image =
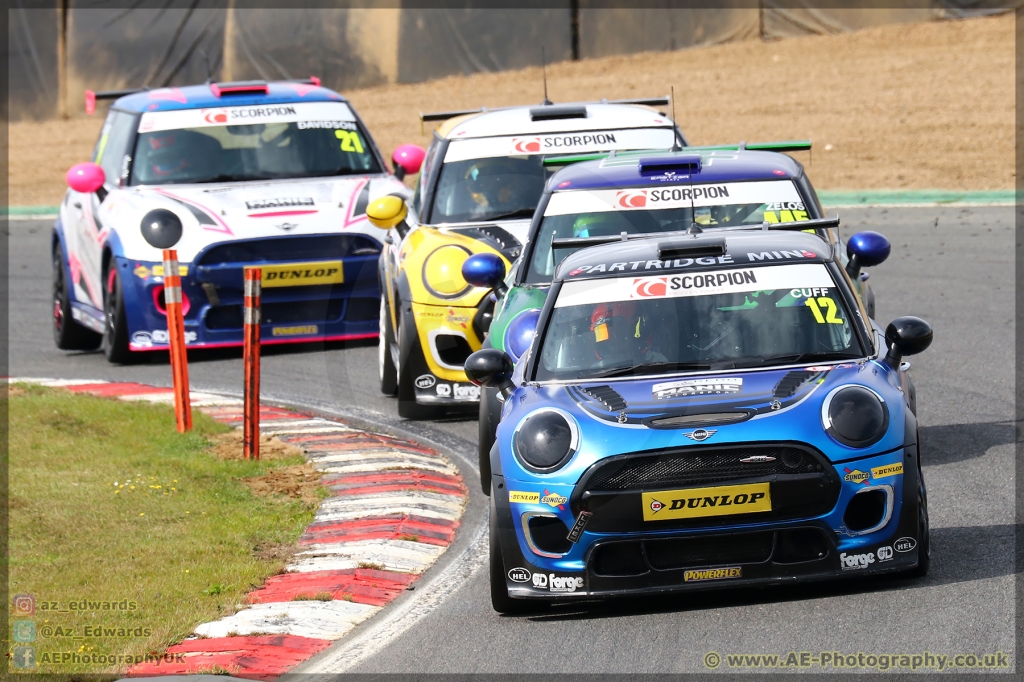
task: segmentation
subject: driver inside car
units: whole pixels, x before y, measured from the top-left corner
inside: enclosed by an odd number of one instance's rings
[[[654,333],[648,327],[646,317],[640,313],[638,303],[631,301],[611,303],[602,303],[597,305],[591,314],[590,325],[599,367],[614,367],[647,364],[667,361],[667,357],[653,349]]]
[[[465,173],[465,185],[473,201],[479,208],[479,213],[502,214],[523,210],[532,210],[542,180],[525,174],[519,166],[523,162],[518,159],[500,158],[483,159],[472,165]]]

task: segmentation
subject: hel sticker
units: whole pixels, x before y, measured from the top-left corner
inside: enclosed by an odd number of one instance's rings
[[[302,326],[278,327],[272,327],[272,336],[276,337],[283,336],[310,335],[318,333],[318,325],[304,325]]]
[[[322,261],[302,263],[293,263],[277,265],[262,265],[262,284],[263,288],[278,287],[320,285],[331,284],[339,284],[344,282],[342,261]]]
[[[517,503],[536,504],[540,504],[540,493],[532,492],[510,491],[509,496],[510,502]]]
[[[652,387],[652,396],[657,399],[665,399],[698,395],[709,395],[716,394],[737,393],[742,390],[743,378],[709,378],[705,379],[682,380],[655,384]]]
[[[661,491],[653,493],[642,493],[642,503],[644,521],[654,521],[718,516],[771,511],[770,483],[758,483],[754,484]]]
[[[871,469],[871,474],[874,479],[889,477],[901,474],[903,473],[903,462],[877,467]]]
[[[685,571],[684,576],[684,582],[713,580],[742,578],[742,567],[730,567],[728,568],[689,570]]]
[[[716,206],[762,204],[779,201],[799,201],[799,195],[791,180],[772,180],[766,181],[704,184],[681,184],[677,186],[654,189],[554,192],[545,210],[545,216],[617,211],[651,210]],[[681,176],[681,180],[689,176]]]
[[[555,308],[657,298],[673,298],[742,293],[766,290],[790,290],[795,288],[834,287],[834,283],[824,263],[802,263],[789,265],[776,265],[764,267],[737,268],[664,276],[624,277],[570,281],[563,285],[555,304]],[[599,268],[591,268],[588,273],[596,272]],[[660,267],[662,261],[652,261]],[[822,321],[829,321],[826,315]]]

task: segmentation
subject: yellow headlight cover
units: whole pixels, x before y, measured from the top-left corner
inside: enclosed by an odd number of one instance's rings
[[[425,280],[431,288],[444,295],[453,295],[462,292],[469,286],[463,277],[461,272],[462,266],[470,254],[463,247],[452,245],[447,245],[439,248],[429,255],[424,265]]]

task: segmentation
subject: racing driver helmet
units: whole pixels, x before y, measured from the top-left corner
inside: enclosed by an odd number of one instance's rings
[[[595,350],[602,366],[615,366],[621,364],[633,364],[644,361],[649,345],[644,329],[642,316],[638,314],[638,305],[634,300],[614,303],[601,303],[594,307],[591,317],[591,330],[594,334]]]
[[[479,160],[471,165],[465,173],[466,186],[473,200],[479,207],[502,212],[527,208],[536,203],[536,197],[529,190],[529,178],[524,176],[526,169],[521,167],[522,161],[503,157],[498,157]]]

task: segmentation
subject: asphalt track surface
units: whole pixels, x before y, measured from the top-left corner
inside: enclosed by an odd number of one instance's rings
[[[379,626],[359,656],[351,650],[388,614],[387,610],[314,660],[319,670],[377,673],[528,672],[705,672],[705,653],[785,654],[791,652],[987,654],[1003,651],[1014,661],[1014,287],[1013,207],[844,209],[844,235],[859,229],[877,229],[890,237],[894,249],[889,261],[871,271],[880,322],[908,313],[926,318],[936,330],[933,347],[913,360],[932,528],[933,558],[930,576],[923,580],[890,579],[787,588],[719,592],[679,598],[564,606],[526,617],[500,617],[490,609],[479,531],[486,523],[486,502],[476,485],[475,456],[476,421],[472,416],[436,422],[405,422],[397,418],[394,402],[377,391],[376,345],[312,345],[264,350],[261,380],[265,398],[365,420],[423,438],[452,454],[468,482],[472,497],[456,543],[424,577],[422,591],[408,593],[390,608],[408,611],[400,633]],[[165,356],[154,354],[145,363],[127,367],[110,366],[100,353],[64,353],[53,348],[50,329],[49,222],[10,222],[10,375],[125,380],[167,385],[171,379]],[[240,351],[219,351],[189,356],[193,389],[240,393],[242,382]]]

